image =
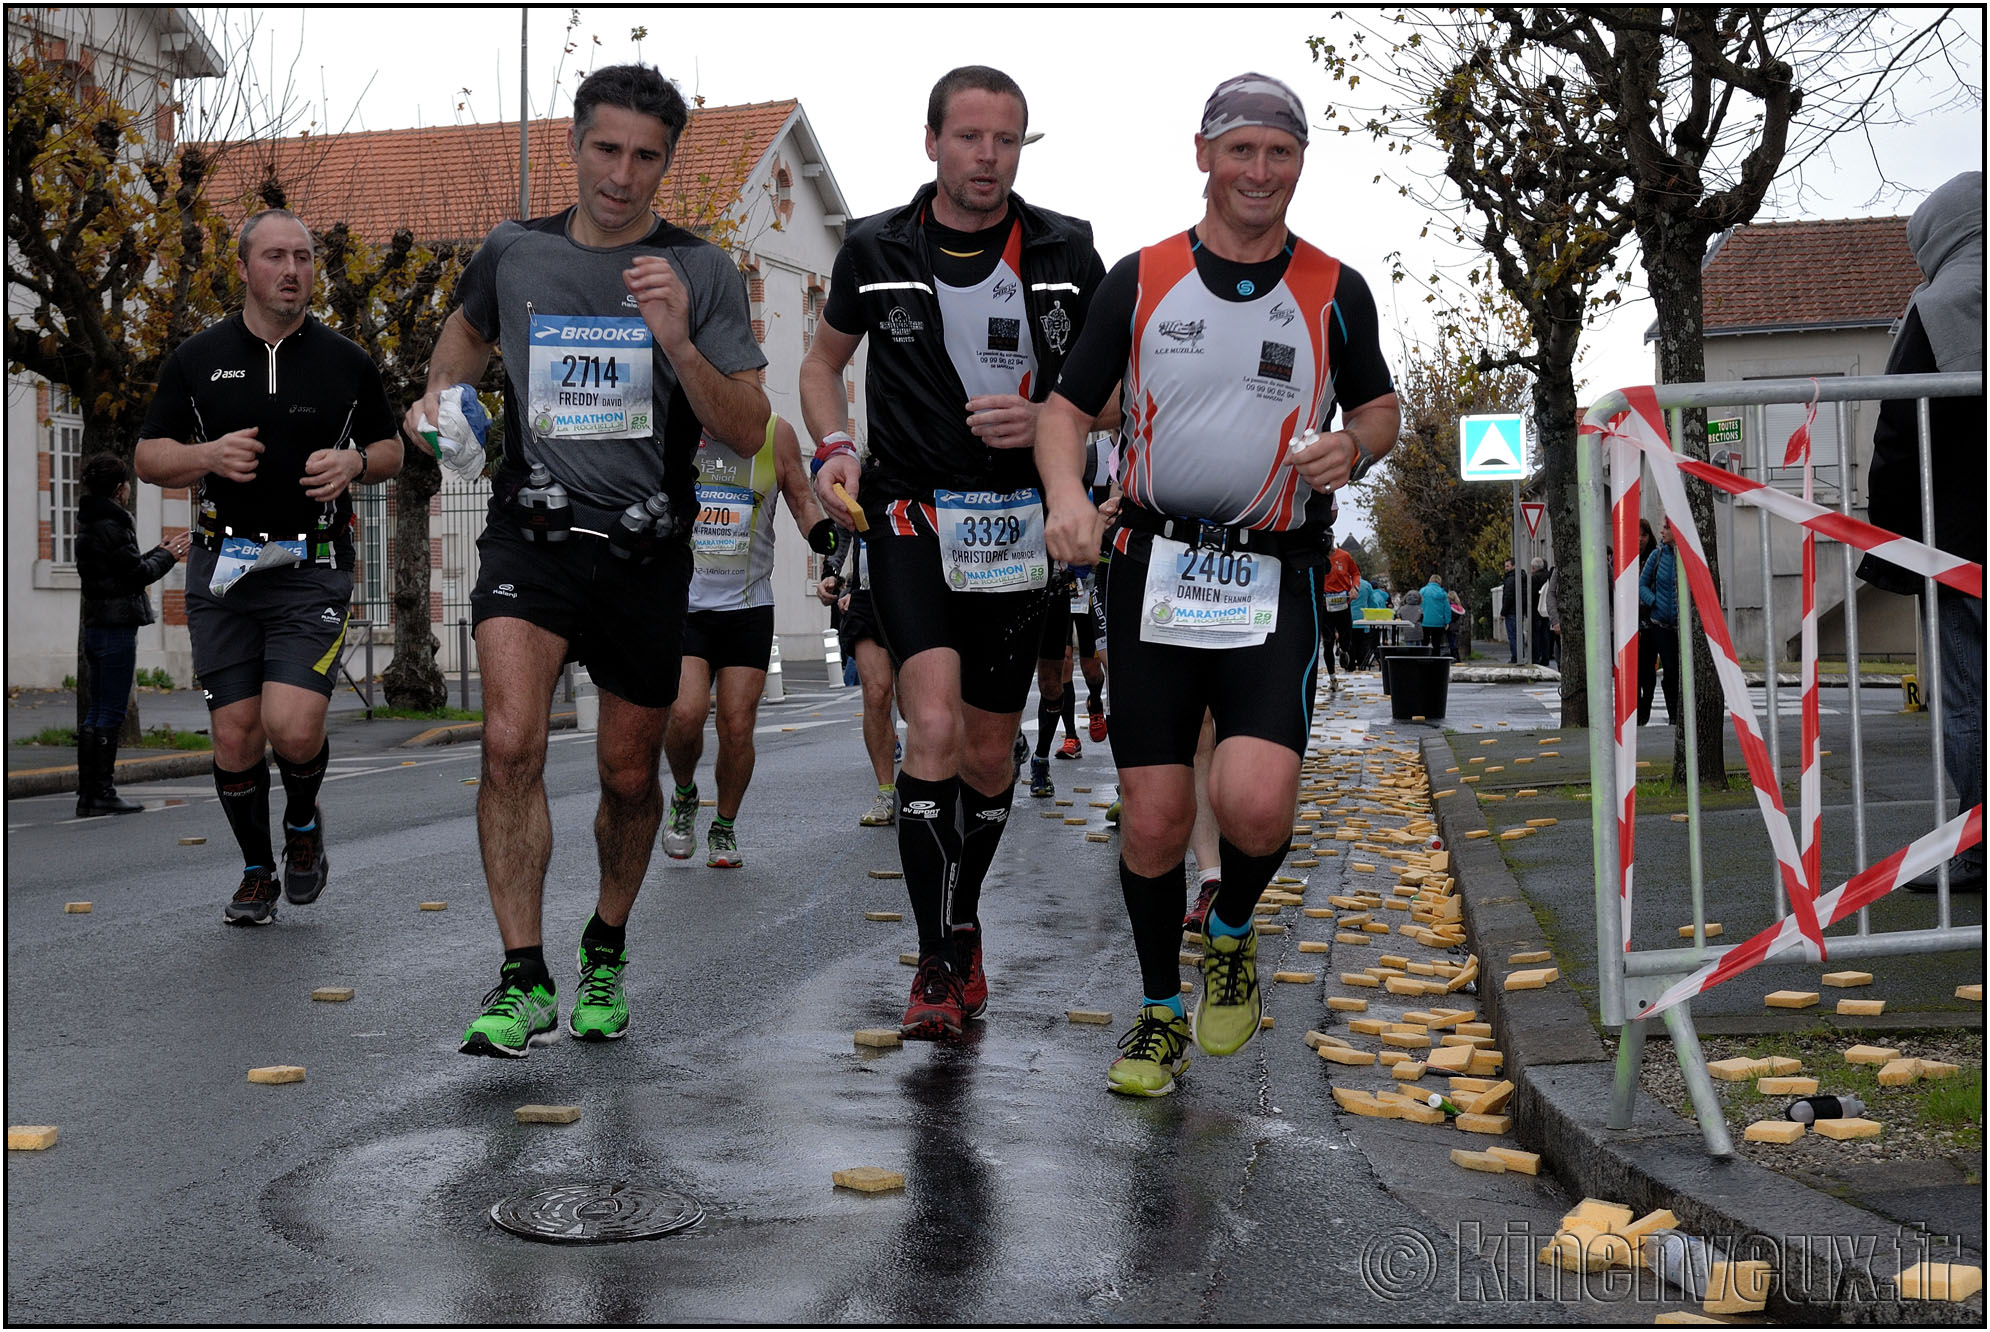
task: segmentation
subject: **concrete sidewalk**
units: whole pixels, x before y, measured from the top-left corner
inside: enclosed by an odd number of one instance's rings
[[[1897,1303],[1847,1277],[1847,1263],[1796,1260],[1790,1242],[1804,1239],[1878,1255],[1871,1266],[1883,1280],[1905,1225],[1961,1239],[1961,1261],[1983,1263],[1983,1187],[1959,1172],[1939,1187],[1914,1188],[1903,1212],[1901,1181],[1916,1165],[1910,1158],[1830,1180],[1831,1194],[1744,1158],[1711,1159],[1698,1126],[1641,1092],[1632,1129],[1606,1128],[1617,1033],[1599,1028],[1587,731],[1490,730],[1455,721],[1417,727],[1434,792],[1454,792],[1433,801],[1465,905],[1472,946],[1490,977],[1479,989],[1519,1090],[1514,1103],[1521,1131],[1578,1193],[1676,1212],[1684,1229],[1705,1236],[1767,1236],[1784,1240],[1780,1280],[1768,1313],[1786,1319],[1983,1325],[1983,1296],[1958,1305]],[[1813,990],[1829,963],[1765,965],[1694,1000],[1693,1017],[1702,1035],[1844,1032],[1837,1044],[1912,1045],[1911,1032],[1983,1031],[1984,1006],[1955,998],[1955,987],[1984,979],[1980,954],[1957,952],[1847,963],[1879,977],[1875,989],[1824,992],[1826,1005],[1796,1014],[1766,1010],[1762,995],[1780,988]],[[1774,865],[1751,788],[1741,775],[1733,792],[1706,800],[1702,848],[1707,919],[1726,926],[1719,943],[1741,943],[1773,920]],[[1868,854],[1874,860],[1933,823],[1926,714],[1871,712],[1864,721]],[[1643,950],[1678,945],[1676,930],[1691,921],[1685,825],[1648,797],[1638,816],[1633,945]],[[1825,883],[1834,886],[1853,870],[1846,717],[1825,717],[1824,763]],[[1564,980],[1541,990],[1506,993],[1500,984],[1510,952],[1551,948]],[[1902,890],[1870,909],[1874,930],[1932,926],[1936,901]],[[1670,778],[1672,729],[1654,724],[1639,736],[1640,778]],[[1841,994],[1887,999],[1887,1013],[1877,1018],[1837,1017],[1828,1002]],[[1796,723],[1785,716],[1781,735],[1787,803],[1794,807]],[[1981,923],[1984,898],[1959,894],[1951,900],[1955,924]],[[1673,1059],[1661,1027],[1646,1046],[1646,1064]],[[1511,842],[1495,834],[1547,817],[1558,821]],[[1731,740],[1726,757],[1731,771],[1742,762]]]

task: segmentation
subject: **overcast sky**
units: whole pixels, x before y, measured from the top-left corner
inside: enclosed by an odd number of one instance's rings
[[[1251,69],[1284,79],[1299,93],[1316,128],[1326,103],[1341,92],[1309,57],[1308,35],[1346,42],[1328,7],[1285,9],[1102,10],[582,8],[577,50],[562,59],[569,8],[531,10],[529,72],[533,116],[566,114],[578,71],[637,57],[630,30],[646,25],[640,56],[713,105],[799,98],[855,216],[901,204],[934,170],[922,151],[925,100],[936,77],[957,64],[990,63],[1015,76],[1030,101],[1031,129],[1046,136],[1024,152],[1016,189],[1034,202],[1090,219],[1105,263],[1194,223],[1203,210],[1191,143],[1207,93],[1222,79]],[[318,132],[517,119],[519,101],[519,9],[392,7],[197,11],[215,44],[232,50],[250,16],[260,14],[252,67],[265,84],[291,80]],[[1420,294],[1387,282],[1389,252],[1404,248],[1414,272],[1461,261],[1437,240],[1417,240],[1426,215],[1373,178],[1400,165],[1361,138],[1321,129],[1314,134],[1289,222],[1296,233],[1361,271],[1375,288],[1388,355],[1425,335]],[[1982,112],[1977,108],[1874,134],[1892,179],[1918,192],[1906,200],[1873,197],[1877,183],[1865,145],[1849,145],[1808,172],[1809,196],[1773,203],[1758,220],[1902,213],[1954,173],[1982,166]],[[1590,394],[1653,378],[1642,334],[1653,316],[1649,300],[1637,299],[1588,337],[1581,366]],[[1970,80],[1981,88],[1981,40],[1969,44]],[[1980,15],[1966,19],[1980,39]],[[1934,88],[1909,93],[1933,101]]]

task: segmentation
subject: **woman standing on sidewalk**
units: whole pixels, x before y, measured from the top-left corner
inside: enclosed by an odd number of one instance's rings
[[[143,807],[119,798],[113,780],[118,734],[123,724],[134,677],[137,629],[156,620],[146,587],[164,577],[187,552],[190,538],[184,532],[141,557],[133,518],[127,508],[132,474],[123,459],[100,453],[84,463],[75,558],[83,591],[82,614],[84,649],[92,705],[77,732],[78,770],[76,817],[136,813]]]

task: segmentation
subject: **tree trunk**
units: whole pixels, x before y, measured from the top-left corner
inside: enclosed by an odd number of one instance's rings
[[[439,643],[430,628],[430,499],[438,492],[442,478],[436,461],[419,449],[407,448],[403,467],[395,483],[394,523],[395,549],[393,564],[394,658],[383,675],[384,695],[389,706],[432,712],[444,706],[447,698],[446,680],[436,660]]]
[[[1660,365],[1663,382],[1676,384],[1705,382],[1701,261],[1708,237],[1685,225],[1663,221],[1639,230],[1648,282],[1658,316]],[[1691,636],[1696,698],[1692,724],[1697,743],[1701,788],[1726,791],[1725,746],[1727,707],[1718,684],[1701,608],[1695,603]],[[1719,556],[1712,494],[1706,485],[1686,486],[1693,528],[1697,531],[1715,588],[1720,586]],[[1682,411],[1675,449],[1696,460],[1708,460],[1704,410]],[[1683,787],[1686,780],[1686,730],[1675,721],[1674,784]]]
[[[1574,330],[1580,327],[1579,321],[1568,324],[1569,333],[1555,336],[1556,342],[1567,341],[1568,347],[1545,347],[1531,393],[1555,567],[1563,572],[1557,584],[1560,625],[1562,727],[1588,727],[1585,629],[1587,617],[1579,574],[1582,552],[1576,465],[1578,441],[1577,401],[1573,377]],[[1516,629],[1522,637],[1521,661],[1531,660],[1532,621],[1540,589],[1539,581],[1528,581],[1526,603],[1517,608]]]

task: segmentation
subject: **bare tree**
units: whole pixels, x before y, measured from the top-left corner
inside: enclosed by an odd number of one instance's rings
[[[1704,378],[1700,267],[1712,236],[1752,219],[1779,178],[1801,195],[1803,166],[1867,127],[1901,117],[1900,93],[1909,81],[1943,66],[1948,44],[1974,41],[1951,11],[1911,11],[1904,17],[1873,9],[1680,6],[1495,8],[1475,11],[1395,11],[1382,27],[1343,17],[1355,35],[1348,50],[1314,37],[1314,56],[1350,90],[1367,77],[1391,100],[1343,130],[1365,130],[1403,153],[1436,147],[1454,197],[1405,172],[1401,192],[1454,219],[1452,235],[1488,256],[1450,284],[1431,274],[1432,295],[1495,280],[1529,315],[1531,346],[1488,350],[1482,365],[1519,364],[1533,372],[1536,424],[1559,565],[1572,567],[1579,554],[1574,492],[1575,348],[1584,321],[1619,296],[1605,281],[1622,242],[1634,232],[1658,315],[1661,373],[1671,383]],[[1564,596],[1564,725],[1583,725],[1588,707],[1582,672],[1585,607]],[[1725,786],[1723,704],[1708,691],[1695,718],[1704,784]],[[1713,559],[1711,501],[1696,489],[1693,519]],[[1692,456],[1706,458],[1703,414],[1690,414],[1683,445]],[[1946,104],[1981,102],[1966,79],[1945,86]],[[1704,635],[1696,635],[1696,668],[1711,676]],[[1683,781],[1683,734],[1674,772]]]
[[[1460,249],[1480,253],[1461,273],[1416,275],[1446,340],[1477,342],[1476,369],[1488,376],[1507,369],[1524,370],[1558,565],[1576,566],[1581,556],[1575,469],[1579,412],[1575,369],[1586,322],[1619,299],[1618,247],[1629,230],[1616,129],[1597,98],[1570,93],[1569,59],[1507,37],[1479,11],[1402,12],[1378,26],[1344,16],[1353,38],[1345,47],[1316,36],[1309,45],[1330,76],[1353,92],[1367,82],[1383,90],[1384,105],[1366,110],[1329,109],[1343,133],[1366,133],[1407,159],[1396,188],[1434,214],[1422,235],[1447,232]],[[1562,725],[1587,725],[1587,687],[1583,651],[1585,617],[1578,598],[1568,597],[1562,604]],[[1434,149],[1449,190],[1422,174]],[[1502,295],[1520,317],[1500,318],[1493,313]],[[1400,256],[1394,256],[1394,280],[1412,280]]]
[[[1944,42],[1970,40],[1950,11],[1909,11],[1904,18],[1875,8],[1692,6],[1492,8],[1490,17],[1506,38],[1576,62],[1582,78],[1577,96],[1595,104],[1612,126],[1627,190],[1619,215],[1632,223],[1657,316],[1660,375],[1668,383],[1691,383],[1705,380],[1702,266],[1710,239],[1755,217],[1778,179],[1791,172],[1799,189],[1801,167],[1836,137],[1897,116],[1900,84],[1926,61],[1945,61]],[[1702,784],[1724,789],[1726,706],[1715,689],[1700,692],[1693,724],[1700,751]],[[1689,489],[1693,520],[1718,583],[1713,500],[1705,487]],[[1680,445],[1690,457],[1706,460],[1705,411],[1685,412]],[[1712,679],[1713,667],[1706,634],[1695,632],[1695,676]],[[1685,781],[1685,731],[1678,729],[1673,780]],[[1981,101],[1963,80],[1947,93],[1948,104]]]

